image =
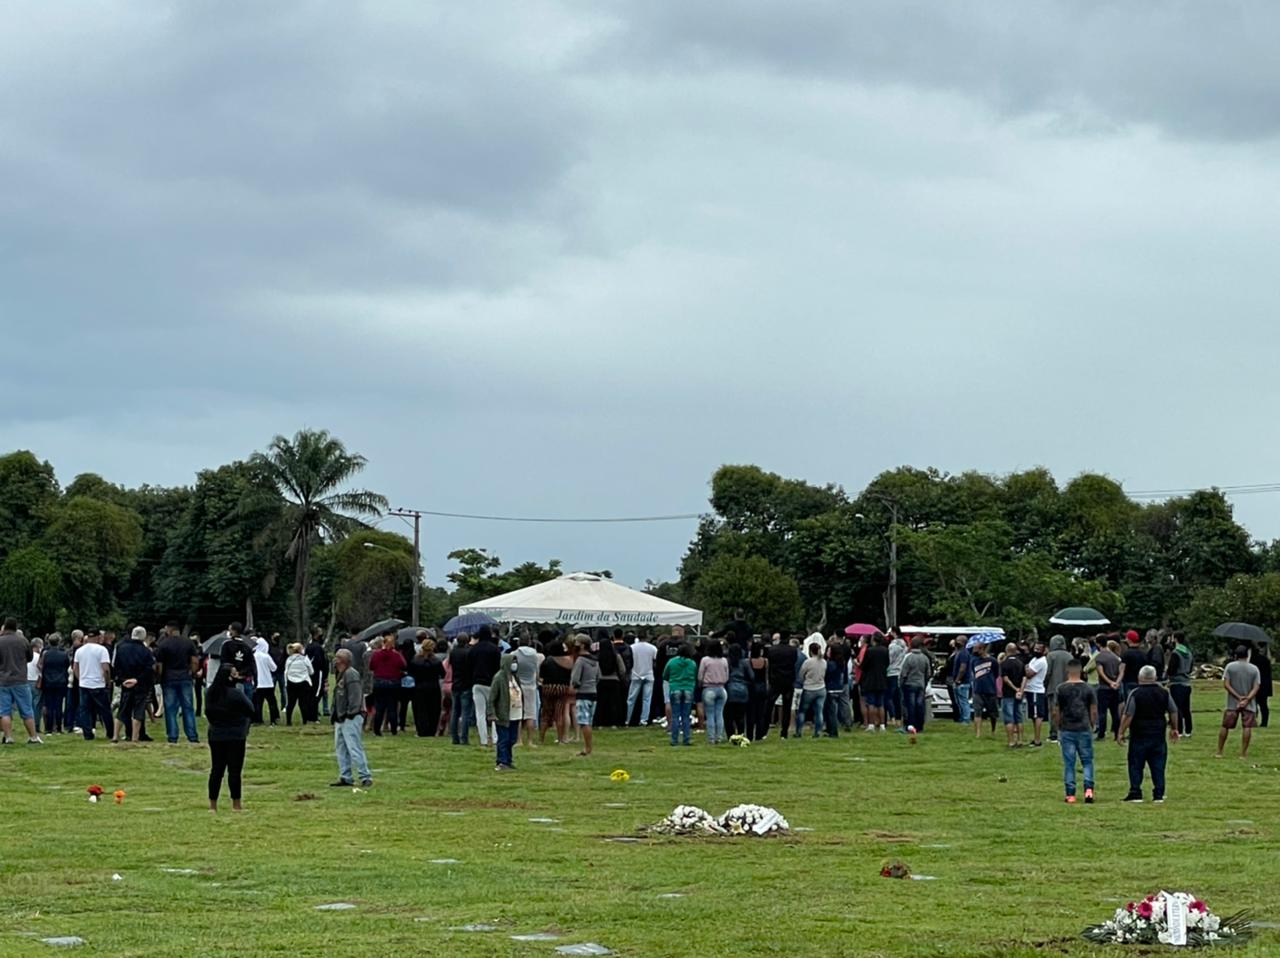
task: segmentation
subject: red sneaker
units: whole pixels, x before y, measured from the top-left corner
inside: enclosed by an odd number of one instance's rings
[[[1077,803],[1076,795],[1068,795],[1065,800],[1066,804],[1073,805]]]

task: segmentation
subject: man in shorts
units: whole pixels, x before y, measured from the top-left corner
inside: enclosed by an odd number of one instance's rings
[[[1013,643],[1007,643],[1004,658],[1000,664],[1001,688],[1001,708],[1003,720],[1006,730],[1007,744],[1010,749],[1022,747],[1024,685],[1026,681],[1026,666],[1018,654],[1018,647]]]
[[[1048,701],[1046,682],[1049,667],[1046,655],[1046,648],[1043,642],[1037,641],[1034,645],[1034,653],[1025,670],[1024,698],[1028,718],[1032,720],[1033,734],[1032,748],[1039,748],[1043,746],[1042,733],[1044,723],[1049,720]]]
[[[1239,724],[1242,728],[1242,743],[1241,758],[1246,758],[1251,741],[1252,731],[1257,723],[1257,704],[1256,699],[1261,687],[1261,673],[1257,666],[1248,661],[1248,648],[1240,645],[1235,651],[1235,660],[1226,666],[1223,677],[1223,686],[1227,694],[1227,703],[1218,740],[1217,758],[1222,758],[1229,732]]]
[[[42,740],[36,730],[32,688],[28,681],[28,665],[33,656],[31,645],[18,630],[17,620],[11,617],[5,619],[0,630],[0,726],[5,744],[12,744],[12,711],[17,711],[27,731],[29,744],[41,744]]]
[[[972,692],[972,715],[975,731],[975,737],[981,738],[981,726],[984,719],[989,720],[994,737],[999,710],[996,681],[997,665],[989,653],[987,644],[983,643],[975,646],[970,663],[970,681]]]

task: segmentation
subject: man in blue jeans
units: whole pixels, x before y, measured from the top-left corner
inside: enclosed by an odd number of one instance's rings
[[[356,774],[360,775],[360,784],[368,789],[373,783],[362,741],[365,706],[361,677],[352,665],[353,655],[349,649],[343,647],[334,655],[335,685],[331,720],[335,729],[335,753],[339,771],[339,778],[330,785],[334,787],[353,786]]]
[[[966,647],[967,641],[963,636],[957,640],[959,647],[951,663],[951,676],[956,708],[955,720],[966,725],[971,721],[971,686],[970,681],[972,656]]]
[[[1058,729],[1064,769],[1065,800],[1067,804],[1076,804],[1076,765],[1078,760],[1083,766],[1084,800],[1087,805],[1094,802],[1095,775],[1093,749],[1094,742],[1093,735],[1098,721],[1098,705],[1097,694],[1092,686],[1082,681],[1082,663],[1074,658],[1067,666],[1067,678],[1058,688],[1053,707],[1053,723]]]
[[[155,650],[156,666],[160,678],[163,701],[167,742],[173,744],[178,741],[180,715],[183,732],[190,743],[199,743],[195,719],[193,677],[199,670],[199,658],[194,645],[180,635],[177,624],[171,621],[164,627],[164,633]]]

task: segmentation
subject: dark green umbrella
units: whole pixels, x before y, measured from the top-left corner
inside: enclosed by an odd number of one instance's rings
[[[1229,622],[1219,625],[1213,632],[1214,636],[1235,640],[1267,645],[1271,644],[1271,637],[1266,631],[1259,627],[1251,624],[1238,622]]]
[[[1067,626],[1087,627],[1111,626],[1110,620],[1100,612],[1092,608],[1086,607],[1071,607],[1059,611],[1048,620],[1051,624]]]

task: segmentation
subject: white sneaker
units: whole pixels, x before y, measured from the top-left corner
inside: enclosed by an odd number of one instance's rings
[[[879,726],[879,732],[883,733],[887,731],[887,726],[883,724]]]

